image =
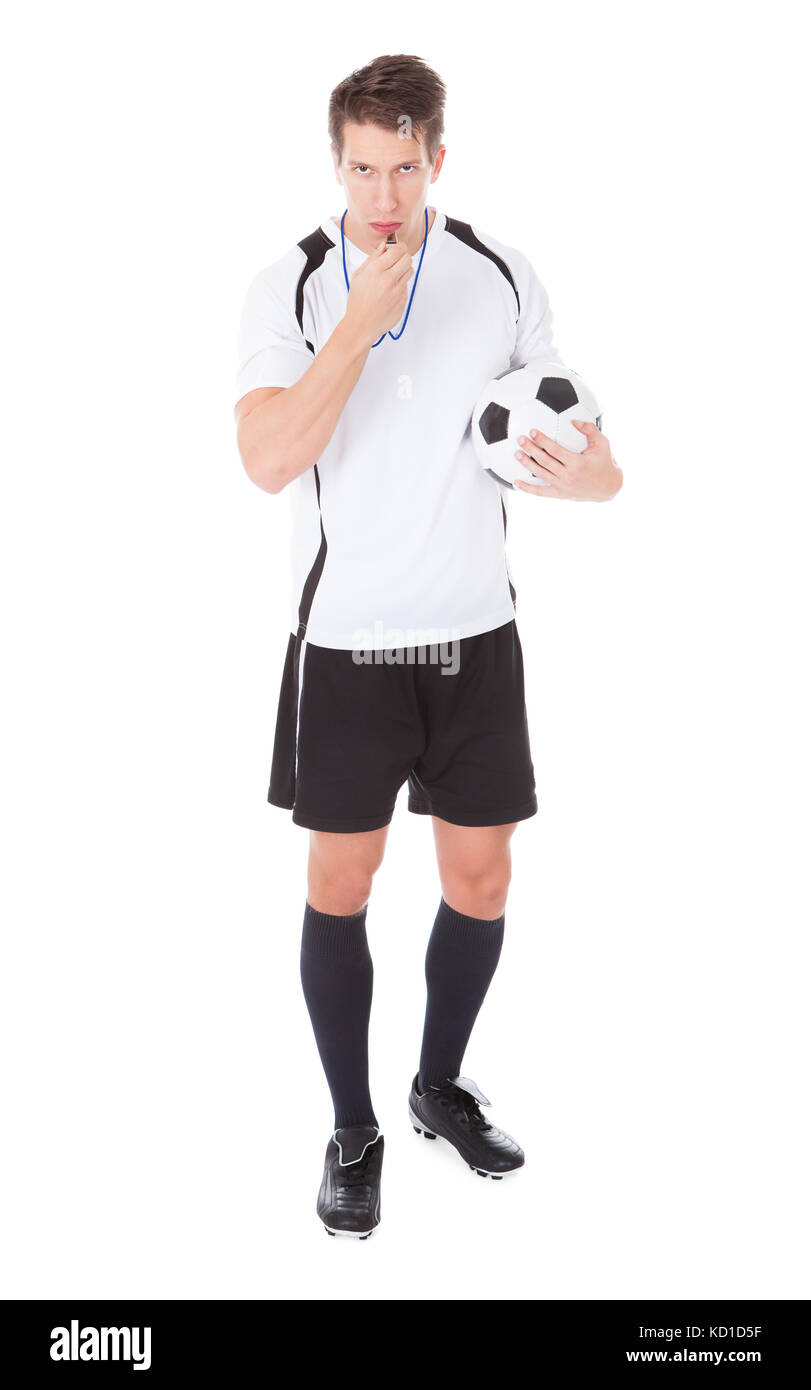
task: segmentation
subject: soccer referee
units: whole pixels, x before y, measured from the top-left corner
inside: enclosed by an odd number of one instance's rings
[[[460,1075],[466,1046],[502,950],[513,831],[538,809],[526,714],[522,652],[516,621],[516,595],[505,550],[508,493],[478,465],[469,433],[472,409],[486,382],[537,357],[557,360],[547,294],[524,254],[426,202],[443,164],[444,83],[419,57],[384,55],[348,76],[330,94],[328,128],[336,176],[347,210],[324,221],[252,280],[242,310],[235,412],[239,453],[250,480],[268,493],[291,488],[293,528],[289,635],[280,688],[268,798],[311,834],[301,947],[301,983],[335,1112],[316,1209],[328,1233],[367,1238],[379,1223],[383,1136],[368,1087],[368,1034],[374,972],[365,929],[368,902],[399,790],[408,781],[408,810],[431,817],[442,893],[425,954],[427,1000],[421,1050],[408,1101],[411,1124],[429,1139],[444,1138],[477,1173],[499,1179],[524,1165],[524,1152],[511,1136],[485,1119],[480,1106],[491,1104],[473,1080]],[[577,455],[544,439],[516,439],[516,452],[531,475],[549,484],[517,486],[544,499],[609,500],[623,484],[607,438],[585,421],[586,450]]]

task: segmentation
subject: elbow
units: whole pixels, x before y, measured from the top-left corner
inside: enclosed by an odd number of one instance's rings
[[[279,459],[238,433],[238,449],[244,469],[250,481],[264,491],[274,494],[281,492],[286,485],[289,479]]]
[[[285,474],[279,469],[278,465],[266,461],[260,466],[251,466],[243,460],[246,472],[250,480],[262,490],[272,494],[277,494],[281,492],[289,480]]]

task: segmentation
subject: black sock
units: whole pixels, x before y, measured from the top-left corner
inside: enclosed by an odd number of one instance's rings
[[[498,963],[503,941],[505,916],[490,920],[475,918],[458,913],[442,897],[427,948],[425,966],[427,1001],[417,1089],[422,1093],[431,1085],[437,1086],[445,1078],[459,1075],[466,1047],[475,1021]]]
[[[335,1128],[357,1124],[378,1124],[370,1098],[368,1072],[368,1030],[373,988],[373,966],[366,935],[366,905],[357,913],[344,916],[320,913],[306,901],[300,955],[301,981],[321,1060],[333,1101]]]

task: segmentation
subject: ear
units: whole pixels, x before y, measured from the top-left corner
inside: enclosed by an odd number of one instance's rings
[[[441,146],[437,153],[430,181],[432,184],[439,175],[441,169],[444,162],[447,147]]]

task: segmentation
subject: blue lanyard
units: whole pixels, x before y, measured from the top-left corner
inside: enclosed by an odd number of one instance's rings
[[[425,233],[420,258],[411,291],[403,324],[399,332],[395,334],[388,330],[388,336],[395,340],[399,338],[405,330],[418,280],[427,242],[428,228],[428,214],[426,206],[424,210],[425,218]],[[341,229],[343,269],[347,292],[350,288],[346,265],[346,256],[344,230],[344,222],[348,209],[342,216],[340,225]],[[382,342],[387,333],[384,333],[376,342],[370,345],[374,348]]]

